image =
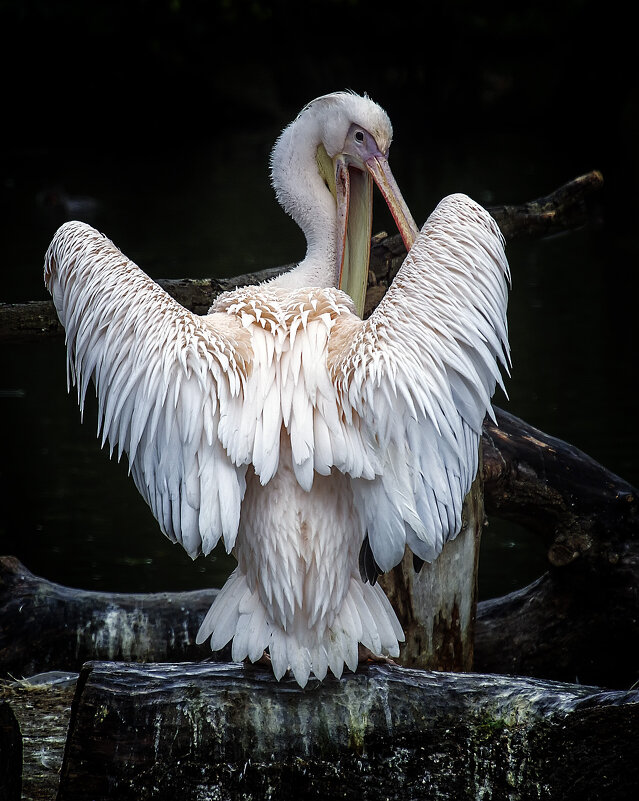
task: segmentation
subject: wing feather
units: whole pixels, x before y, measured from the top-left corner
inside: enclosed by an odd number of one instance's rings
[[[460,529],[462,504],[476,474],[482,422],[486,413],[492,414],[491,401],[497,382],[503,387],[500,369],[509,370],[506,312],[509,276],[502,235],[492,217],[480,206],[462,194],[444,198],[423,227],[391,287],[371,317],[360,325],[331,367],[346,418],[358,416],[364,429],[363,440],[376,442],[382,463],[374,480],[364,480],[352,469],[355,502],[364,519],[374,560],[386,572],[402,558],[406,544],[424,561],[432,561]]]
[[[98,400],[99,432],[119,457],[126,452],[136,486],[150,506],[166,536],[182,544],[191,556],[210,552],[222,536],[229,551],[233,545],[239,524],[240,506],[244,493],[247,455],[236,450],[232,462],[219,440],[219,416],[235,418],[234,406],[241,402],[250,351],[228,315],[197,316],[184,309],[119,251],[108,239],[86,224],[71,221],[58,230],[48,250],[45,263],[45,279],[66,332],[68,385],[76,384],[81,410],[90,379],[95,383]]]

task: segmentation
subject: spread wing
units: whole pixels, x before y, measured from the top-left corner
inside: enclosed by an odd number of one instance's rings
[[[354,498],[367,527],[369,546],[377,566],[385,573],[401,560],[406,544],[423,561],[432,561],[460,529],[462,504],[478,469],[478,448],[484,414],[492,414],[491,399],[497,382],[501,383],[500,364],[507,370],[509,361],[506,314],[509,273],[501,233],[489,214],[465,195],[454,195],[444,198],[423,227],[387,294],[369,319],[358,324],[332,367],[342,408],[358,418],[370,441],[374,441],[381,461],[381,474],[371,481],[353,475]]]
[[[228,551],[236,540],[247,465],[237,458],[233,464],[218,439],[219,418],[242,400],[249,350],[246,333],[229,315],[196,316],[181,306],[101,234],[84,223],[70,222],[58,229],[45,257],[45,282],[52,295],[60,319],[66,331],[68,384],[76,384],[81,410],[90,379],[95,382],[103,444],[108,440],[112,449],[127,454],[136,486],[151,508],[166,536],[182,545],[194,559],[200,552],[209,553],[222,535]]]

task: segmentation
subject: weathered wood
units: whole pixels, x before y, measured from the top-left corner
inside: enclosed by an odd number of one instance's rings
[[[473,652],[477,598],[477,572],[481,531],[484,519],[482,481],[477,477],[464,504],[462,514],[462,529],[455,539],[447,543],[437,560],[431,564],[424,564],[418,574],[415,570],[412,553],[407,552],[401,563],[379,579],[401,622],[406,636],[398,662],[403,666],[434,670],[469,671],[473,668]]]
[[[61,777],[59,801],[110,799],[144,801],[157,798],[206,799],[274,798],[286,799],[458,799],[569,799],[634,798],[639,777],[636,751],[639,734],[639,691],[610,693],[593,688],[507,677],[424,672],[387,666],[372,666],[338,680],[312,681],[304,692],[288,677],[278,684],[268,671],[225,665],[129,665],[95,662],[84,667],[78,683]]]
[[[575,447],[548,435],[498,408],[496,425],[486,420],[483,439],[483,475],[486,510],[491,514],[520,523],[539,534],[548,547],[549,572],[529,587],[479,606],[474,668],[484,671],[513,672],[524,675],[601,684],[617,687],[629,686],[639,678],[639,491]]]
[[[510,241],[525,237],[540,237],[580,227],[587,223],[601,221],[601,204],[599,192],[603,187],[604,180],[600,171],[594,170],[568,182],[544,197],[523,204],[513,205],[500,205],[490,207],[490,213],[496,219],[505,238]]]
[[[21,797],[22,777],[22,737],[19,725],[11,706],[5,701],[0,700],[0,800],[5,801],[20,801]]]
[[[484,422],[483,437],[483,477],[486,508],[489,514],[521,523],[541,536],[549,547],[549,563],[559,568],[584,557],[615,567],[626,550],[639,545],[639,490],[572,445],[549,435],[513,415],[496,408],[496,425],[487,418]]]
[[[22,775],[22,801],[52,801],[56,798],[73,697],[77,675],[56,673],[31,677],[30,681],[4,682],[0,683],[0,695],[12,709],[19,724],[23,743],[19,768]],[[5,797],[0,791],[0,799],[4,801]]]
[[[592,171],[567,183],[545,197],[519,205],[507,205],[488,207],[508,241],[524,237],[539,237],[582,226],[596,219],[593,201],[603,186],[603,178],[600,172]],[[158,280],[159,284],[185,307],[199,314],[205,313],[219,293],[244,285],[258,283],[290,269],[292,264],[231,278]],[[47,301],[0,305],[0,342],[25,341],[63,333],[52,303]],[[367,293],[365,315],[369,314],[379,301],[401,265],[406,253],[401,237],[378,235],[373,238],[370,265],[373,282]]]
[[[0,557],[0,675],[18,678],[54,669],[77,671],[85,661],[93,659],[136,661],[183,661],[210,656],[211,652],[195,644],[195,635],[218,590],[206,590],[190,592],[137,594],[94,592],[65,587],[33,575],[12,556]]]
[[[604,182],[603,175],[596,169],[566,183],[546,196],[521,204],[510,204],[486,207],[497,222],[505,238],[509,242],[525,238],[534,239],[578,228],[590,224],[597,224],[600,220],[599,198]],[[377,285],[369,287],[367,303],[373,309],[399,269],[406,253],[400,234],[394,234],[390,236],[378,235],[373,239],[370,264]]]

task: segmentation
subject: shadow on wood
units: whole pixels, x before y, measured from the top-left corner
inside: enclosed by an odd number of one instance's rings
[[[11,706],[6,701],[0,701],[0,798],[4,801],[20,801],[22,786],[22,737],[19,726]]]

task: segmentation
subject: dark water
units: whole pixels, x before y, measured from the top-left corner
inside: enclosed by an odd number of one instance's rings
[[[128,153],[82,141],[73,147],[19,148],[12,152],[3,173],[3,249],[5,264],[4,302],[46,299],[41,276],[42,257],[54,229],[66,218],[87,219],[154,277],[233,275],[302,258],[303,238],[277,206],[268,182],[268,153],[279,128],[297,109],[290,109],[270,125],[229,130],[219,127],[206,145],[190,141]],[[64,346],[60,340],[2,347],[0,401],[3,435],[1,552],[15,554],[33,571],[61,583],[92,589],[148,591],[220,586],[232,563],[222,551],[195,563],[163,537],[127,475],[127,465],[112,463],[95,438],[95,405],[88,403],[82,426],[74,396],[67,396]],[[549,433],[573,443],[634,484],[639,485],[636,381],[637,232],[606,223],[535,243],[520,242],[509,249],[513,280],[509,317],[514,367],[508,383],[509,400],[499,394],[496,403]],[[483,204],[526,201],[599,164],[597,151],[572,153],[568,142],[554,155],[540,137],[491,130],[471,138],[439,136],[403,124],[396,132],[390,161],[413,215],[421,222],[444,193],[463,190]],[[491,519],[483,540],[479,586],[483,597],[498,595],[528,583],[545,569],[545,554],[540,541],[520,528]],[[622,206],[628,186],[608,202],[607,210]],[[390,227],[383,217],[376,229]]]

